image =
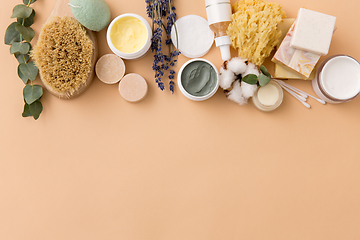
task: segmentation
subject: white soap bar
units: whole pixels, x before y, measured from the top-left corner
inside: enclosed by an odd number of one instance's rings
[[[336,17],[313,11],[308,9],[300,8],[298,12],[297,20],[296,20],[294,33],[290,45],[291,47],[306,51],[313,52],[321,55],[325,55],[328,53],[333,33],[335,27]]]
[[[288,67],[288,69],[293,71],[294,74],[299,74],[303,76],[302,78],[305,79],[309,78],[311,73],[313,70],[321,55],[314,53],[297,49],[290,46],[290,43],[293,36],[295,23],[290,27],[290,28],[272,59],[273,63],[284,65],[282,66]]]

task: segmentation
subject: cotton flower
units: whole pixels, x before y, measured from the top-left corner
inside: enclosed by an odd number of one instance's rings
[[[235,75],[244,74],[248,66],[246,65],[248,64],[244,63],[248,61],[246,59],[242,59],[238,57],[235,57],[228,61],[227,65],[227,69],[233,72]]]
[[[242,89],[240,85],[240,82],[241,81],[237,80],[233,83],[233,87],[232,89],[227,95],[227,97],[228,99],[237,103],[240,105],[242,105],[246,103],[247,101],[248,100],[243,97]]]
[[[254,64],[250,62],[249,62],[246,70],[245,71],[244,75],[241,76],[244,77],[249,74],[255,74],[257,76],[259,75],[259,71],[255,64]]]
[[[226,95],[228,99],[237,103],[240,105],[247,103],[248,99],[253,96],[259,86],[256,84],[252,85],[242,81],[242,78],[250,74],[254,74],[258,77],[260,74],[258,67],[254,64],[245,59],[239,58],[240,57],[235,57],[230,60],[224,62],[223,66],[220,68],[220,72],[219,83],[220,87],[224,89],[228,89],[227,93]],[[259,78],[256,78],[257,83]]]
[[[232,83],[235,81],[236,77],[236,76],[232,71],[228,70],[225,70],[222,66],[220,69],[219,82],[219,86],[224,89],[226,89],[230,88]]]
[[[242,92],[244,98],[247,99],[253,96],[256,90],[257,90],[257,86],[256,84],[254,85],[249,84],[245,82],[241,82],[241,86]]]

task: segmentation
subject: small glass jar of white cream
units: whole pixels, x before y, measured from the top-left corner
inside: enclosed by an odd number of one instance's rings
[[[152,31],[150,26],[148,22],[142,17],[136,14],[131,13],[127,13],[119,16],[114,19],[110,24],[107,30],[107,34],[106,36],[108,45],[113,53],[124,59],[131,60],[135,60],[141,58],[147,54],[150,48],[151,44]]]
[[[272,80],[265,86],[261,87],[257,89],[252,98],[253,103],[255,107],[256,107],[260,110],[267,112],[272,111],[278,108],[281,104],[283,100],[283,91],[280,85],[276,81]]]
[[[328,58],[321,63],[317,71],[316,76],[314,80],[312,80],[312,85],[315,92],[320,98],[329,103],[333,103],[333,104],[346,102],[351,100],[358,96],[360,92],[360,65],[358,61],[351,57],[347,55],[335,55]]]

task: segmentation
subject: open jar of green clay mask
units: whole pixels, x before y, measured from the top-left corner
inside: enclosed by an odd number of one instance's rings
[[[219,85],[219,75],[218,71],[214,65],[209,60],[199,58],[195,58],[186,62],[179,70],[177,79],[179,88],[182,93],[188,98],[195,101],[202,101],[207,99],[211,97],[215,94],[218,89]]]

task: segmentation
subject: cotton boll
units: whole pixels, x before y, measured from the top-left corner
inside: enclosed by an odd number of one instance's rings
[[[246,99],[248,99],[253,96],[256,90],[257,90],[257,86],[256,84],[254,85],[249,84],[245,82],[241,82],[241,88],[243,96]]]
[[[227,94],[227,98],[230,100],[235,102],[241,105],[245,104],[247,101],[248,100],[244,98],[242,93],[242,89],[241,89],[239,80],[238,80],[233,83],[233,87],[231,91]]]
[[[244,77],[249,74],[255,74],[257,76],[259,75],[259,71],[255,64],[249,62],[246,70],[243,76],[242,74],[242,77]]]
[[[247,61],[246,59],[242,59],[238,57],[235,57],[228,61],[227,67],[228,69],[229,70],[233,72],[237,75],[242,74],[244,74],[248,66],[247,65],[245,62]]]
[[[220,69],[219,82],[219,86],[224,89],[226,89],[230,88],[232,83],[233,83],[236,78],[236,77],[233,72],[229,70],[225,70],[225,69],[221,67]]]

